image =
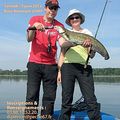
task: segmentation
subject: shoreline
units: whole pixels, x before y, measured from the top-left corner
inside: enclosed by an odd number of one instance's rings
[[[120,77],[120,75],[93,75],[93,77]],[[0,75],[0,77],[5,76],[9,76],[7,77],[11,76],[9,77],[15,77],[13,76],[18,77],[27,77],[27,75]]]

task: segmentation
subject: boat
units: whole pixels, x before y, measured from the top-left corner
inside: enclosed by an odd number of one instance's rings
[[[79,112],[72,112],[71,117],[71,119],[69,120],[89,120],[88,116],[86,111],[83,111]],[[102,120],[120,120],[120,119],[117,119],[112,115],[102,112],[101,111]],[[54,116],[54,120],[58,120],[59,116],[61,111],[60,110],[56,110],[54,113],[53,118]],[[37,120],[41,120],[39,117]]]
[[[88,116],[86,111],[83,111],[79,112],[72,112],[71,117],[71,119],[69,120],[89,120]],[[102,120],[115,120],[117,119],[113,116],[109,114],[102,112],[101,111]],[[54,112],[54,116],[55,120],[57,120],[60,114],[60,110]]]
[[[80,99],[73,104],[72,105],[72,110],[71,119],[69,120],[89,120],[87,113],[87,107],[85,101],[84,103],[84,98],[83,95]],[[115,118],[115,116],[102,112],[101,111],[102,120],[120,120],[120,119]],[[53,116],[55,120],[58,120],[59,117],[61,112],[60,110],[56,110],[55,112],[54,110],[54,115]]]

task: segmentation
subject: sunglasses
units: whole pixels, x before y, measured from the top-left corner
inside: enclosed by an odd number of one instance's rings
[[[81,17],[78,16],[74,16],[76,17],[70,17],[70,20],[79,19]]]
[[[52,6],[54,7],[49,7],[50,10],[54,10],[57,11],[58,9],[58,7]]]

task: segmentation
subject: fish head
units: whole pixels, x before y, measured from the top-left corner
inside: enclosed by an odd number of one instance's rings
[[[65,32],[65,29],[63,27],[59,26],[55,26],[54,28],[61,34]]]

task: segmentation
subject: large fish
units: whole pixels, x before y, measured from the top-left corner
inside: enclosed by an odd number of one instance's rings
[[[56,30],[60,33],[63,38],[72,43],[74,43],[82,45],[83,41],[87,39],[90,39],[92,41],[92,45],[91,49],[95,52],[97,52],[102,56],[103,56],[105,60],[108,60],[109,59],[109,55],[106,49],[102,43],[95,38],[89,35],[77,32],[74,32],[72,31],[59,26],[54,27],[56,28]]]

